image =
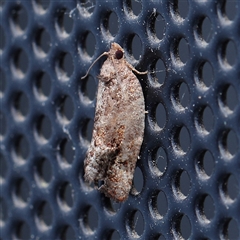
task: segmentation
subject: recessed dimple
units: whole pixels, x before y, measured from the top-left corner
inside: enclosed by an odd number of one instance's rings
[[[69,138],[63,138],[59,143],[58,148],[57,157],[59,164],[62,168],[70,167],[74,159],[75,155],[75,149],[72,142]]]
[[[68,81],[73,73],[74,71],[74,67],[72,57],[70,53],[62,52],[57,56],[58,60],[56,61],[56,65],[55,69],[59,80],[64,81]]]
[[[6,41],[5,40],[5,33],[1,25],[0,28],[0,54],[2,54],[5,46]]]
[[[109,36],[114,37],[116,36],[119,30],[119,21],[117,16],[115,12],[109,12],[111,13],[106,13],[108,14],[104,16],[102,21],[103,21],[102,25],[103,29],[103,37]]]
[[[68,124],[71,120],[73,118],[74,112],[74,107],[72,99],[67,95],[65,95],[60,98],[62,99],[59,99],[59,102],[57,110],[57,115],[59,119],[62,124]]]
[[[223,85],[221,91],[219,91],[219,96],[218,101],[220,108],[221,109],[223,114],[226,116],[233,113],[238,105],[238,97],[237,93],[235,89],[232,85],[228,84],[224,86]]]
[[[135,60],[139,60],[141,58],[142,54],[142,43],[140,37],[136,35],[133,35],[129,38],[128,43],[129,48],[127,48],[130,54]]]
[[[23,135],[19,135],[14,137],[16,138],[13,140],[13,150],[12,152],[14,161],[18,164],[21,165],[21,164],[25,164],[30,152],[29,142],[28,142],[27,138]]]
[[[96,82],[92,76],[90,75],[88,75],[81,83],[80,95],[81,94],[83,94],[87,99],[85,100],[92,101],[95,99],[96,95],[98,82],[96,84]]]
[[[57,14],[58,15],[56,19],[56,24],[55,24],[57,32],[61,37],[68,37],[72,30],[74,21],[73,23],[73,21],[71,17],[70,19],[69,13],[70,12],[65,9],[58,9]]]
[[[94,36],[91,32],[87,32],[84,37],[83,44],[83,46],[81,48],[82,53],[88,56],[88,57],[92,57],[94,55],[96,47],[96,40]]]
[[[82,223],[83,223],[82,227],[84,231],[91,234],[97,229],[99,224],[98,221],[98,213],[94,207],[92,206],[87,206],[89,207],[85,207],[84,211],[83,209]]]
[[[157,124],[161,129],[164,128],[164,127],[166,123],[166,111],[164,105],[161,103],[160,102],[157,106],[155,114],[156,122]]]
[[[37,31],[34,44],[34,49],[36,54],[41,57],[45,57],[51,47],[51,39],[49,34],[46,30],[45,28],[42,28]]]
[[[7,126],[8,128],[7,121],[5,115],[1,110],[0,113],[0,141],[2,141],[7,131]]]
[[[149,19],[149,28],[147,29],[148,31],[149,36],[151,37],[153,41],[157,41],[157,42],[164,38],[165,30],[165,22],[163,18],[156,10],[157,9],[153,9],[153,11],[150,16]]]
[[[48,116],[42,115],[37,119],[35,127],[35,136],[37,140],[40,144],[46,144],[47,142],[50,138],[52,134],[52,125],[50,119],[49,120]]]
[[[34,92],[38,100],[43,101],[47,100],[48,97],[51,91],[51,80],[48,74],[49,73],[43,72],[39,72],[41,73],[36,74],[36,78],[34,88]]]
[[[12,74],[17,78],[23,78],[25,75],[27,71],[29,66],[28,65],[28,57],[24,50],[22,49],[17,49],[12,57],[11,68]]]
[[[141,13],[142,9],[142,3],[141,1],[143,0],[125,0],[125,6],[127,11],[131,16],[135,16],[135,17],[139,15]]]
[[[160,147],[156,149],[151,153],[149,161],[150,163],[150,167],[151,167],[153,172],[158,176],[162,176],[166,170],[167,169],[168,161],[167,157],[166,152],[162,147]]]
[[[126,228],[129,230],[129,234],[130,234],[137,237],[141,237],[143,235],[145,226],[145,222],[142,214],[139,210],[135,210],[131,212],[133,213],[127,214],[129,215],[126,223],[128,227]]]
[[[134,195],[138,194],[142,191],[144,183],[143,175],[141,169],[138,167],[137,166],[134,172],[133,183],[134,188],[133,188],[132,192]]]
[[[149,74],[152,80],[152,84],[157,86],[162,85],[165,81],[166,75],[166,71],[167,71],[165,66],[163,60],[159,58],[159,59],[156,60],[150,65]]]
[[[14,117],[16,121],[21,121],[25,120],[26,117],[29,111],[29,101],[27,96],[24,92],[21,92],[17,93],[14,99],[12,107],[12,112]]]
[[[13,8],[11,12],[10,25],[11,26],[13,35],[15,35],[24,34],[22,33],[26,30],[28,23],[28,14],[26,10],[22,5],[18,5],[17,7]]]
[[[219,48],[219,52],[218,56],[219,62],[220,62],[222,67],[226,69],[232,68],[235,64],[237,59],[237,54],[238,50],[235,44],[232,40],[227,40],[221,44]]]

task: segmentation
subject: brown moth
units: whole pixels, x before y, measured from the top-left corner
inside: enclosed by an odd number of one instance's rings
[[[125,201],[128,197],[132,184],[134,171],[140,150],[142,144],[145,124],[145,103],[142,89],[139,81],[132,71],[138,74],[145,74],[148,72],[139,72],[130,64],[125,60],[124,51],[119,44],[112,42],[110,52],[105,52],[92,64],[87,73],[83,78],[87,76],[90,69],[97,60],[105,54],[107,58],[100,71],[97,98],[92,140],[86,156],[84,164],[85,168],[85,180],[98,186],[100,180],[102,184],[98,189],[108,197],[116,201],[121,202]]]

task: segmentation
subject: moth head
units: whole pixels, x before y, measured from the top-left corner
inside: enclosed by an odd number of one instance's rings
[[[124,56],[124,51],[122,47],[118,44],[117,43],[113,43],[111,44],[110,55],[111,53],[114,57],[114,58],[119,60],[123,58]]]

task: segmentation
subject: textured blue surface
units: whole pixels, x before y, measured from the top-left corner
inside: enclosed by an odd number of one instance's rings
[[[1,239],[99,239],[161,239],[171,239],[179,237],[195,239],[240,239],[240,104],[240,30],[240,1],[132,1],[132,5],[126,1],[31,1],[5,1],[0,4],[1,66],[1,133],[0,137],[1,165],[1,220],[0,225]],[[122,204],[116,204],[91,187],[85,184],[83,178],[83,163],[91,135],[96,99],[97,77],[102,61],[98,62],[90,72],[88,80],[80,80],[94,59],[109,48],[111,42],[117,42],[125,49],[128,60],[140,71],[149,70],[148,76],[138,76],[144,92],[147,113],[144,140],[134,179],[134,187],[128,200]]]

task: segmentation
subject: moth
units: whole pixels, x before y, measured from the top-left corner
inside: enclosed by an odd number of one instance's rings
[[[141,74],[145,74],[148,72],[138,72],[131,64],[126,61],[123,48],[118,43],[112,43],[109,52],[105,52],[96,59],[90,67],[83,79],[87,76],[90,69],[100,57],[106,55],[107,59],[103,64],[100,71],[100,75],[98,76],[99,82],[97,93],[96,109],[94,123],[92,138],[84,163],[85,173],[84,177],[86,182],[93,183],[102,192],[107,196],[118,202],[122,202],[127,199],[132,185],[133,177],[136,164],[142,144],[145,125],[145,103],[142,88],[137,77],[132,73]]]

